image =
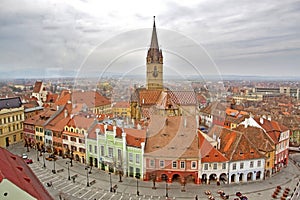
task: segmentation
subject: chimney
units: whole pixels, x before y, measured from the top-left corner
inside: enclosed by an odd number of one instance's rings
[[[187,125],[187,120],[185,116],[184,118],[184,126],[186,129]]]
[[[246,118],[245,121],[245,127],[246,129],[249,125],[249,118]]]
[[[68,115],[68,112],[65,108],[64,113],[64,114],[65,119]]]
[[[271,115],[268,115],[267,119],[270,121],[271,121]]]
[[[264,118],[260,118],[260,123],[263,124],[264,122]]]
[[[216,140],[216,136],[214,132],[213,134],[213,140],[217,141]]]
[[[138,122],[137,127],[137,129],[140,130],[143,128],[141,126]]]
[[[217,142],[218,142],[217,147],[217,149],[220,149],[220,145],[221,141],[220,137],[218,137]]]

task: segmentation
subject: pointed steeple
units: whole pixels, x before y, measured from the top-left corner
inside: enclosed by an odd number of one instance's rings
[[[159,49],[157,35],[156,30],[155,19],[155,15],[154,17],[154,21],[152,35],[150,48],[157,49]]]

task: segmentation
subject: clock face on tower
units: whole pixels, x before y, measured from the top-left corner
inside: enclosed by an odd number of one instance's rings
[[[158,71],[156,66],[154,66],[154,70],[152,75],[154,76],[152,77],[157,77],[158,75]]]

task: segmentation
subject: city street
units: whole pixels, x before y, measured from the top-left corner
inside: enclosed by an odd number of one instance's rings
[[[248,197],[248,199],[259,200],[273,199],[271,196],[275,189],[279,185],[283,188],[290,187],[289,197],[299,181],[300,173],[299,166],[295,166],[293,162],[290,162],[288,167],[284,168],[281,172],[275,175],[271,178],[260,182],[233,184],[229,185],[225,184],[218,186],[214,184],[208,185],[198,185],[190,183],[186,185],[186,192],[181,192],[182,186],[178,183],[167,184],[164,182],[156,183],[157,190],[152,189],[152,182],[145,182],[127,177],[123,177],[123,182],[119,182],[119,177],[111,173],[111,180],[109,173],[96,169],[86,170],[84,165],[73,161],[72,168],[67,162],[70,159],[63,159],[60,157],[55,161],[44,160],[42,156],[38,155],[36,150],[32,149],[28,152],[22,143],[8,147],[8,150],[17,155],[21,155],[25,153],[33,160],[33,164],[28,164],[41,182],[55,199],[83,199],[92,200],[96,199],[111,200],[166,199],[166,195],[171,199],[195,199],[195,195],[198,195],[198,199],[208,199],[204,192],[210,190],[215,199],[222,199],[216,191],[222,190],[229,195],[229,199],[237,198],[234,193],[239,192]],[[291,155],[297,165],[300,161],[300,153]],[[117,185],[116,193],[110,191],[110,187]],[[52,183],[52,186],[47,186],[47,184]],[[138,190],[140,195],[136,196]],[[44,157],[48,157],[47,152]],[[295,193],[299,192],[299,187]],[[46,167],[44,169],[44,161]],[[56,173],[52,173],[54,169]],[[75,175],[75,180],[72,179]],[[69,165],[69,173],[68,166]]]

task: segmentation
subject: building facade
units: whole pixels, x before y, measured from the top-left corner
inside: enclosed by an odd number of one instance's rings
[[[22,105],[21,99],[19,97],[16,97],[12,98],[0,99],[0,147],[7,147],[12,144],[22,141],[23,141],[23,132],[24,112],[24,108]]]

